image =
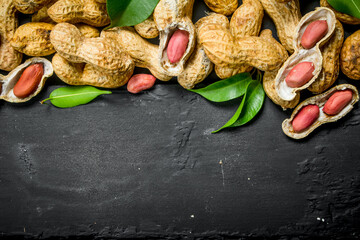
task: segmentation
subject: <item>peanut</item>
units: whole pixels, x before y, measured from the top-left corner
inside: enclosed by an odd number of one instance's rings
[[[236,40],[241,38],[245,36],[258,36],[260,31],[263,17],[264,13],[263,8],[259,0],[244,0],[242,4],[234,13],[231,18],[230,25],[230,31]],[[222,78],[220,79],[228,78],[239,73],[252,71],[252,67],[246,64],[238,66],[234,68],[215,66],[215,71],[218,77]],[[223,22],[227,22],[226,18]]]
[[[322,7],[326,7],[332,10],[335,14],[337,19],[344,23],[349,24],[355,25],[360,24],[360,19],[347,14],[342,13],[337,11],[333,8],[331,6],[327,1],[328,0],[320,0],[320,4]]]
[[[37,88],[43,76],[44,72],[44,68],[42,63],[39,63],[31,65],[25,69],[17,83],[15,85],[13,91],[14,95],[19,98],[25,98],[32,94]]]
[[[323,109],[323,112],[329,115],[335,115],[342,111],[346,105],[347,106],[350,103],[353,97],[353,92],[349,89],[346,90],[338,91],[333,94],[326,102]]]
[[[159,34],[159,29],[158,31],[155,21],[154,23],[153,15],[150,16],[150,17],[143,22],[136,25],[134,27],[137,32],[141,37],[149,39],[154,38],[156,38]]]
[[[242,64],[247,64],[263,71],[273,70],[280,67],[284,60],[282,55],[274,45],[263,39],[258,37],[244,37],[237,40],[232,36],[228,27],[228,24],[218,23],[210,23],[199,27],[198,34],[198,38],[204,49],[207,55],[214,64],[223,67],[235,68]],[[213,14],[207,17],[217,16]]]
[[[135,94],[140,92],[144,90],[150,89],[155,83],[156,79],[155,77],[149,74],[136,74],[131,77],[127,85],[127,90],[130,92]]]
[[[167,55],[171,63],[177,63],[181,59],[185,52],[187,48],[189,40],[189,34],[187,31],[179,30],[178,30],[174,32],[174,33],[171,37],[168,44],[167,49]]]
[[[177,76],[181,74],[184,70],[186,61],[189,59],[195,47],[195,37],[196,37],[194,24],[191,19],[193,10],[194,0],[160,0],[155,9],[153,14],[155,22],[159,31],[159,36],[160,40],[158,58],[160,65],[165,71],[168,75],[173,76]],[[182,30],[188,32],[189,36],[188,39],[188,43],[186,49],[179,60],[173,63],[169,59],[167,55],[167,50],[168,44],[173,33],[178,30]]]
[[[307,26],[301,38],[301,44],[305,49],[309,49],[315,46],[315,44],[325,36],[328,31],[328,25],[326,20],[316,20],[318,21],[314,21]]]
[[[66,22],[73,23],[77,23],[82,22],[92,26],[99,27],[105,26],[110,23],[110,19],[107,13],[106,4],[98,2],[94,0],[60,0],[52,5],[48,10],[48,14],[52,20],[58,23]]]
[[[13,0],[14,4],[18,11],[19,11],[25,14],[31,14],[39,10],[44,6],[50,2],[50,0]]]
[[[18,51],[23,53],[29,56],[46,56],[51,54],[55,52],[55,50],[52,45],[50,41],[50,33],[54,26],[55,25],[48,23],[34,22],[30,22],[20,26],[16,31],[10,43],[11,43],[12,47]]]
[[[314,77],[313,72],[315,69],[314,64],[311,62],[302,62],[293,67],[292,69],[289,73],[285,79],[286,83],[289,87],[296,88],[300,87],[304,85],[310,80]]]
[[[304,107],[297,113],[297,114],[293,120],[292,123],[293,130],[298,133],[303,131],[310,127],[318,118],[320,113],[319,107],[316,105],[308,105]]]
[[[337,20],[334,34],[332,36],[329,41],[322,46],[321,50],[323,58],[322,69],[318,78],[307,88],[313,93],[321,93],[328,89],[335,82],[338,77],[340,68],[340,52],[343,44],[344,38],[344,30],[342,24]]]
[[[55,23],[49,16],[47,12],[50,7],[59,0],[51,0],[51,1],[40,9],[35,13],[32,15],[31,20],[33,22],[40,22]]]
[[[360,80],[360,29],[349,36],[344,42],[343,46],[341,50],[340,59],[341,69],[344,74],[348,77],[355,80]]]
[[[10,41],[12,38],[18,25],[18,20],[16,16],[16,9],[12,1],[6,0],[0,0],[0,70],[11,71],[20,64],[22,60],[22,53],[18,52],[11,46]]]
[[[204,0],[204,1],[209,8],[213,11],[220,14],[227,15],[231,15],[236,9],[238,5],[238,0]]]
[[[162,68],[158,59],[159,46],[151,43],[144,39],[139,36],[132,27],[115,27],[117,28],[112,28],[105,31],[102,31],[101,36],[112,40],[110,41],[115,44],[124,51],[131,56],[137,67],[145,68],[149,69],[152,74],[158,79],[162,81],[169,81],[172,77],[168,75],[166,71]]]
[[[295,47],[293,43],[294,34],[294,30],[300,21],[302,15],[300,11],[299,0],[293,0],[286,2],[281,3],[276,0],[260,0],[265,10],[273,21],[276,27],[280,42],[284,45],[287,50],[292,53]]]

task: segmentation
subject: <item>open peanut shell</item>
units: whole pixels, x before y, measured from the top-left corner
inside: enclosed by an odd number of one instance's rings
[[[295,139],[299,139],[304,138],[312,132],[318,127],[323,124],[331,122],[335,122],[343,117],[353,109],[353,105],[359,100],[359,94],[356,87],[352,85],[348,84],[342,84],[336,86],[332,88],[326,92],[307,99],[298,105],[294,110],[290,118],[283,121],[282,126],[283,132],[288,136]],[[292,125],[292,121],[296,116],[299,111],[304,107],[313,104],[318,105],[320,112],[318,119],[309,127],[305,130],[301,132],[295,132]],[[346,105],[338,114],[331,116],[323,112],[323,108],[328,99],[337,91],[341,90],[345,90],[349,89],[353,91],[352,99],[349,104]]]
[[[330,38],[334,32],[335,28],[336,20],[335,16],[333,12],[327,8],[320,7],[315,10],[309,13],[304,16],[299,23],[295,31],[294,41],[295,51],[288,59],[279,70],[276,77],[275,82],[275,87],[279,97],[285,101],[291,101],[296,97],[296,93],[300,91],[309,87],[317,78],[321,71],[323,59],[320,47],[324,45]],[[301,44],[301,38],[309,24],[318,20],[326,20],[328,26],[328,30],[324,37],[323,37],[317,42],[315,46],[309,49],[305,49]],[[309,62],[313,63],[314,67],[314,71],[312,73],[312,78],[308,82],[303,85],[299,87],[292,87],[288,86],[285,80],[287,76],[294,67],[301,62]]]
[[[22,64],[17,67],[13,70],[6,76],[0,75],[0,82],[2,86],[0,95],[0,99],[10,102],[16,103],[25,102],[29,100],[35,96],[41,91],[44,86],[46,81],[49,77],[53,75],[53,68],[51,62],[46,59],[42,58],[31,58],[26,61]],[[13,89],[14,87],[21,76],[25,69],[31,65],[38,63],[43,63],[44,73],[40,82],[38,85],[36,90],[31,94],[25,98],[19,98],[13,94]]]

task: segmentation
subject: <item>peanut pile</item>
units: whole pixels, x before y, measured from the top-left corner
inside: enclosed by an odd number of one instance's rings
[[[291,118],[283,122],[283,129],[286,135],[295,138],[305,137],[320,124],[336,120],[344,116],[358,100],[359,96],[356,88],[350,85],[335,87],[325,93],[334,83],[338,77],[340,68],[351,79],[360,80],[360,31],[356,32],[344,42],[344,30],[341,22],[348,24],[360,24],[360,19],[333,10],[325,0],[319,0],[322,6],[302,17],[300,10],[299,0],[243,0],[241,5],[237,0],[204,0],[206,5],[213,11],[193,24],[192,17],[195,0],[160,0],[153,13],[147,20],[132,27],[115,27],[99,32],[99,28],[109,25],[110,19],[106,10],[106,0],[0,0],[0,69],[11,72],[6,76],[0,75],[0,98],[10,102],[21,102],[29,100],[41,91],[47,78],[54,72],[61,80],[70,85],[88,85],[107,88],[117,88],[127,84],[128,92],[137,93],[150,88],[155,84],[156,80],[168,81],[174,77],[183,88],[190,89],[205,79],[214,69],[220,79],[228,78],[239,73],[248,72],[255,68],[264,72],[263,87],[268,97],[283,109],[296,108]],[[274,22],[280,42],[273,38],[271,30],[266,29],[260,31],[265,11]],[[32,22],[18,26],[17,12],[32,14]],[[306,100],[299,105],[300,92],[305,89],[320,95]],[[135,67],[146,68],[152,73],[133,75]],[[158,37],[160,41],[159,45],[152,44],[147,39]],[[22,54],[35,57],[22,64]],[[54,54],[51,63],[41,57]]]

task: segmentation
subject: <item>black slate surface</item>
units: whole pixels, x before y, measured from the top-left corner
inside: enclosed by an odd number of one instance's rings
[[[284,112],[267,98],[259,115],[246,126],[210,134],[232,116],[239,102],[215,104],[181,88],[175,81],[168,83],[158,82],[153,89],[138,95],[129,94],[124,87],[114,90],[112,95],[102,96],[90,104],[70,109],[59,109],[49,105],[40,105],[39,101],[46,98],[55,89],[64,85],[56,77],[52,77],[42,92],[30,102],[23,104],[0,103],[0,236],[11,237],[44,238],[58,237],[127,238],[156,238],[177,239],[182,238],[311,239],[315,237],[326,239],[360,239],[360,151],[359,147],[360,111],[357,103],[354,110],[341,120],[321,126],[306,139],[295,141],[282,134],[281,122],[290,116],[291,111]],[[195,8],[194,20],[200,18],[207,9],[202,1],[197,1]],[[304,13],[319,5],[317,1],[302,1],[301,8]],[[338,83],[347,82],[359,87],[359,83],[340,75]],[[264,27],[274,29],[269,17],[265,17]],[[345,26],[348,35],[359,27]],[[213,73],[204,84],[216,81]],[[303,94],[304,99],[311,94]]]

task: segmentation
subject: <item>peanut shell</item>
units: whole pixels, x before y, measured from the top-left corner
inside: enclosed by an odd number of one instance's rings
[[[107,13],[106,4],[98,2],[94,0],[59,0],[48,9],[48,14],[52,20],[58,23],[68,22],[69,23],[78,23],[82,22],[92,26],[99,27],[105,26],[110,23],[110,19]]]
[[[50,7],[59,0],[51,0],[51,1],[36,12],[32,15],[31,21],[34,22],[42,22],[51,23],[55,23],[50,17],[47,12]]]
[[[360,19],[354,17],[347,14],[342,13],[337,11],[333,8],[331,6],[327,1],[328,0],[320,0],[320,4],[322,7],[326,7],[332,10],[335,14],[337,19],[342,22],[348,24],[350,24],[355,25],[360,24]]]
[[[18,25],[18,20],[16,14],[16,9],[12,1],[6,0],[0,0],[0,23],[1,21],[0,28],[0,70],[11,71],[20,64],[22,60],[22,53],[18,52],[11,46],[10,41],[12,38]]]
[[[242,5],[238,8],[236,10],[232,16],[230,22],[230,30],[235,39],[241,38],[245,36],[258,36],[260,32],[263,17],[264,13],[263,8],[259,0],[244,0]],[[228,78],[242,72],[248,72],[252,70],[252,67],[246,64],[240,65],[235,68],[232,68],[215,66],[215,71],[218,77],[222,79]]]
[[[20,26],[16,31],[11,41],[10,42],[13,48],[14,48],[18,51],[23,53],[29,56],[46,56],[51,54],[55,52],[55,50],[52,45],[50,41],[50,33],[54,26],[54,24],[37,22],[30,22]]]
[[[209,8],[213,11],[220,14],[227,15],[231,15],[235,11],[238,6],[238,0],[204,0],[204,1]]]
[[[173,76],[177,76],[183,72],[185,67],[186,62],[190,57],[195,47],[195,29],[194,25],[191,20],[193,8],[194,0],[160,0],[154,11],[154,19],[158,29],[159,29],[159,39],[160,37],[159,52],[160,66],[166,71],[168,75]],[[185,52],[179,61],[175,63],[171,63],[168,58],[166,49],[170,39],[173,33],[178,30],[182,30],[189,33],[189,41],[186,48]]]
[[[279,70],[275,80],[275,88],[280,98],[286,101],[290,101],[294,99],[298,91],[308,88],[312,83],[316,80],[320,73],[322,68],[323,58],[320,49],[331,37],[335,29],[336,18],[333,12],[327,8],[319,7],[314,11],[310,12],[303,17],[295,29],[294,40],[295,51],[287,60]],[[301,44],[301,37],[305,31],[308,25],[317,20],[326,20],[328,26],[328,30],[325,36],[317,42],[315,46],[310,49],[304,49]],[[285,80],[287,76],[296,65],[302,62],[311,62],[314,66],[315,69],[312,73],[313,77],[309,81],[303,85],[298,87],[292,87],[288,86]]]
[[[356,87],[352,85],[348,84],[343,84],[334,87],[322,94],[306,99],[295,108],[290,118],[283,121],[282,126],[283,132],[288,136],[295,139],[299,139],[304,138],[312,132],[318,127],[323,124],[331,122],[335,122],[343,117],[352,110],[354,105],[359,99],[359,94]],[[302,132],[298,133],[293,130],[292,125],[292,121],[295,117],[298,112],[305,106],[309,105],[314,104],[320,108],[320,114],[318,119],[308,128]],[[335,92],[339,90],[344,90],[349,89],[353,91],[353,97],[351,102],[337,114],[333,116],[330,116],[324,113],[322,110],[326,102],[331,96]]]
[[[290,53],[294,52],[295,48],[293,44],[294,30],[298,24],[302,16],[300,11],[299,0],[293,0],[286,2],[282,3],[276,0],[260,0],[265,10],[268,14],[275,24],[279,38],[280,41]]]
[[[142,37],[148,39],[150,39],[158,37],[159,33],[159,31],[153,18],[153,15],[150,16],[150,17],[143,22],[136,25],[134,27],[138,34]]]
[[[25,14],[31,14],[39,10],[44,6],[50,2],[50,0],[13,0],[13,2],[17,10]]]
[[[340,60],[341,68],[342,72],[348,77],[355,80],[360,80],[360,29],[349,36],[344,42],[343,46],[341,50]]]
[[[31,58],[26,61],[22,64],[17,67],[13,70],[6,76],[0,76],[0,82],[2,86],[0,95],[0,99],[10,102],[17,103],[24,102],[28,101],[35,96],[41,91],[44,86],[46,81],[49,77],[53,75],[53,71],[52,64],[47,59],[41,58]],[[19,98],[14,95],[13,90],[14,87],[24,70],[29,66],[36,63],[43,63],[44,69],[44,73],[40,82],[35,92],[25,98]]]
[[[316,93],[318,94],[323,92],[333,85],[337,78],[339,74],[340,66],[340,52],[343,44],[344,38],[344,30],[342,25],[337,19],[334,33],[330,39],[321,49],[322,54],[323,58],[322,69],[318,77],[308,88],[312,93]]]

